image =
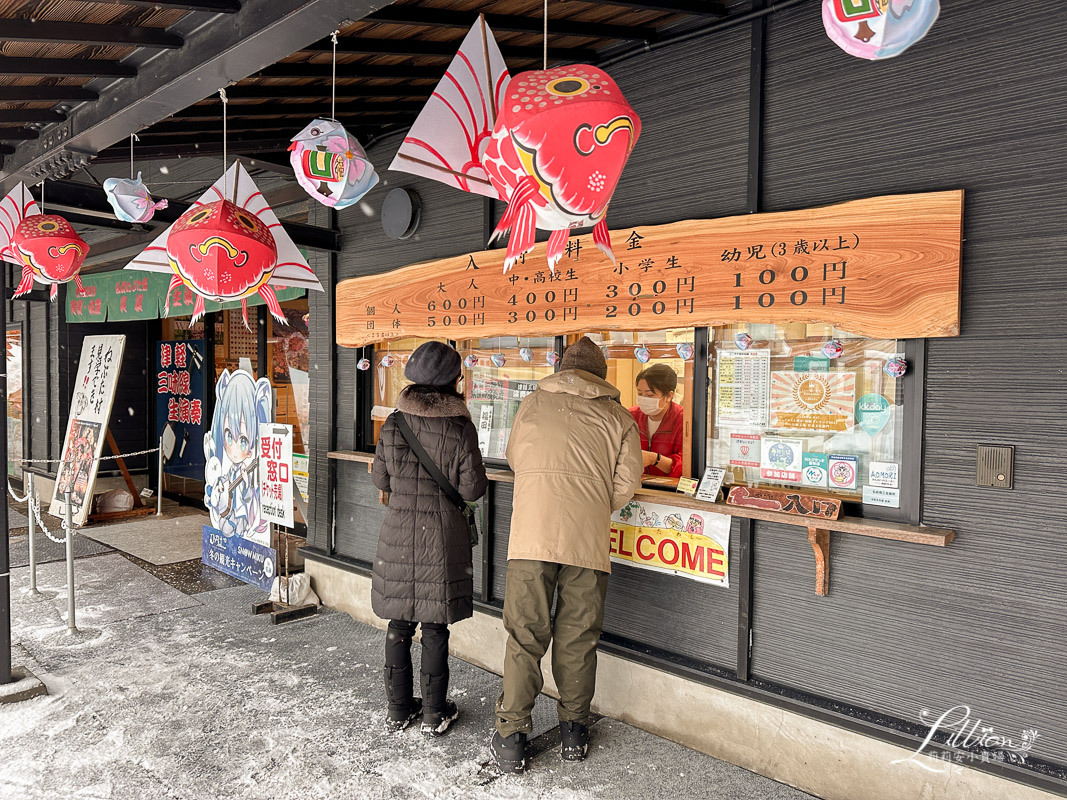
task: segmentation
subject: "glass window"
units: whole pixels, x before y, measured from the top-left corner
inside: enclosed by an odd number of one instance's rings
[[[286,318],[285,326],[268,316],[268,346],[272,355],[272,381],[276,397],[275,421],[293,426],[293,453],[308,454],[307,446],[310,438],[309,417],[309,358],[308,343],[309,331],[308,302],[306,298],[282,302],[282,310]]]
[[[8,326],[6,333],[7,414],[8,426],[8,474],[21,479],[24,435],[23,422],[23,345],[21,324]]]
[[[555,352],[556,343],[554,338],[521,338],[509,337],[466,341],[459,343],[458,348],[464,359],[464,380],[462,388],[474,423],[478,429],[479,447],[484,458],[504,459],[512,425],[522,399],[535,390],[539,380],[553,373],[555,369],[550,360],[550,354]]]
[[[373,437],[369,445],[376,446],[382,425],[395,408],[401,390],[412,383],[404,375],[404,369],[411,354],[421,345],[432,340],[412,337],[393,341],[387,344],[374,346],[370,367],[372,374],[373,393],[371,415],[373,427]]]
[[[678,476],[692,476],[692,431],[694,362],[692,352],[694,344],[694,328],[683,328],[651,332],[594,332],[585,334],[604,348],[608,367],[607,380],[620,389],[620,400],[634,415],[642,430],[642,448],[648,455],[646,462],[654,460],[656,454],[661,455],[660,466],[666,466],[665,458],[671,458],[671,466],[667,472],[649,462],[646,466],[644,483],[667,486],[676,485]],[[644,381],[639,393],[638,376],[647,369],[658,364],[667,365],[675,374],[677,381],[671,404],[661,400],[659,406],[667,409],[647,416],[639,412],[639,395],[660,398],[669,393]],[[680,469],[675,465],[679,458],[681,464]],[[655,419],[657,413],[662,415],[659,420]]]
[[[902,381],[887,375],[883,368],[888,360],[903,353],[903,342],[857,337],[824,324],[752,324],[712,328],[709,374],[707,465],[727,469],[727,483],[755,486],[803,487],[814,492],[828,492],[847,500],[862,501],[866,493],[876,505],[898,507],[902,441]]]

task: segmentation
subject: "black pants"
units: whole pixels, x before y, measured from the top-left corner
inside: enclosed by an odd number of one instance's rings
[[[424,706],[429,713],[436,713],[444,710],[449,673],[448,666],[448,652],[449,630],[447,624],[421,623],[422,639],[421,684]],[[411,644],[418,623],[391,619],[388,626],[385,650],[386,682],[390,704],[402,709],[409,706],[413,695],[412,678]]]

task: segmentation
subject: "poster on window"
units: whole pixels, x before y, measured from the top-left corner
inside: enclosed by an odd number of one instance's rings
[[[262,516],[265,520],[292,529],[294,522],[293,489],[294,485],[293,466],[293,426],[284,424],[269,424],[261,434],[258,467]]]
[[[63,517],[66,491],[72,491],[71,507],[72,519],[76,525],[84,525],[91,509],[93,492],[104,440],[106,435],[125,346],[125,335],[84,337],[71,401],[70,412],[53,497],[48,511],[52,516]]]
[[[159,341],[155,348],[156,424],[156,438],[162,440],[164,472],[201,481],[205,463],[203,447],[205,391],[205,358],[203,341]]]
[[[728,559],[731,516],[639,501],[635,499],[613,514],[611,520],[610,557],[612,561],[672,574],[728,588]]]
[[[810,372],[776,371],[771,374],[771,427],[778,429],[826,432],[851,432],[854,424],[855,393],[856,381],[854,372]]]
[[[720,350],[716,357],[716,421],[718,425],[766,426],[769,406],[770,349],[743,351]]]
[[[761,478],[781,483],[800,483],[802,479],[804,441],[799,439],[793,439],[765,436],[762,440],[760,471]]]
[[[7,415],[8,475],[21,478],[22,474],[23,442],[23,373],[22,369],[23,357],[22,330],[20,326],[12,326],[7,329],[6,335]]]

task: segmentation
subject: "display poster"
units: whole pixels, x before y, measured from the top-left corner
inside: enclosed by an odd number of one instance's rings
[[[764,436],[762,440],[760,467],[761,478],[787,483],[800,483],[802,479],[803,452],[804,440]]]
[[[760,434],[730,433],[730,454],[729,465],[735,466],[759,468],[761,456],[761,439]]]
[[[63,517],[65,504],[64,497],[66,491],[72,491],[71,509],[74,525],[84,525],[91,510],[93,491],[121,367],[126,339],[124,335],[99,335],[84,337],[76,376],[62,453],[49,513],[57,517]]]
[[[305,505],[308,503],[309,495],[309,456],[302,454],[293,454],[293,473],[295,486],[301,497]]]
[[[270,544],[269,524],[262,512],[258,471],[261,435],[266,431],[272,420],[272,388],[268,378],[255,379],[250,372],[222,370],[215,387],[215,406],[210,430],[205,433],[203,442],[205,461],[205,505],[209,510],[212,526],[225,536],[243,538],[265,546]]]
[[[834,372],[824,373],[808,372],[776,371],[771,374],[771,427],[778,429],[824,432],[850,432],[854,425],[855,389],[856,381],[854,372]]]
[[[350,348],[412,337],[458,340],[559,335],[589,331],[648,331],[709,325],[809,323],[830,325],[864,337],[901,339],[959,335],[963,192],[958,190],[867,198],[813,209],[695,220],[614,230],[609,233],[615,260],[597,250],[591,232],[571,231],[559,263],[550,269],[541,244],[505,274],[500,268],[500,250],[469,252],[341,282],[336,289],[337,343]]]
[[[273,423],[260,428],[258,471],[262,515],[264,519],[287,528],[292,528],[294,524],[293,478],[293,429],[291,425]]]
[[[882,394],[870,393],[862,396],[857,400],[855,410],[855,419],[860,428],[870,436],[873,437],[883,430],[890,420],[891,410],[889,401]]]
[[[610,560],[647,569],[670,573],[707,583],[729,587],[728,557],[731,516],[645,502],[634,499],[611,516]]]
[[[726,474],[726,470],[712,467],[707,467],[705,471],[695,495],[696,499],[703,500],[707,502],[716,502]]]
[[[858,456],[850,455],[830,454],[828,458],[828,473],[829,487],[844,490],[856,490],[858,481]]]
[[[817,487],[823,488],[827,486],[828,478],[829,463],[827,454],[805,452],[802,456],[802,482],[804,486]]]
[[[888,488],[894,489],[899,488],[899,464],[892,462],[883,462],[871,461],[868,467],[868,484],[875,487]]]
[[[203,449],[200,445],[204,434],[205,369],[204,344],[202,340],[162,341],[156,343],[155,365],[156,403],[156,437],[162,439],[165,472],[187,478],[202,479],[205,462]]]
[[[203,541],[202,546],[202,562],[222,572],[266,591],[270,591],[276,571],[277,557],[276,550],[251,540],[237,536],[227,536],[220,531],[205,524],[202,528]]]
[[[472,419],[478,427],[479,448],[483,458],[504,459],[511,428],[522,400],[537,388],[537,380],[513,380],[506,375],[498,376],[489,375],[476,370],[468,379],[470,383],[468,403]]]
[[[18,478],[22,478],[22,466],[24,435],[23,418],[23,346],[21,325],[17,324],[7,328],[6,335],[7,417],[8,475]]]
[[[739,425],[761,427],[767,425],[769,405],[770,365],[771,355],[769,349],[745,350],[719,350],[716,359],[716,425]]]
[[[865,485],[862,491],[862,500],[863,504],[880,506],[892,508],[899,508],[900,504],[900,490],[895,488],[880,487]]]

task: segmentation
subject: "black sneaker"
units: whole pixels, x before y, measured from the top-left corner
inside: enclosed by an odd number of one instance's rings
[[[522,774],[526,767],[526,733],[518,732],[505,738],[501,736],[498,731],[494,733],[491,743],[491,751],[495,764],[502,773],[509,773]]]
[[[577,722],[567,721],[560,721],[561,757],[564,761],[577,762],[585,759],[588,749],[588,729],[586,725]]]
[[[458,706],[450,699],[446,699],[444,711],[436,714],[427,712],[423,714],[423,718],[420,731],[423,735],[434,739],[445,734],[453,721],[457,719],[459,715]]]
[[[406,711],[402,709],[398,709],[390,705],[387,712],[386,729],[392,732],[399,732],[404,730],[419,717],[422,716],[422,698],[415,697]]]

